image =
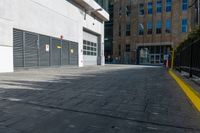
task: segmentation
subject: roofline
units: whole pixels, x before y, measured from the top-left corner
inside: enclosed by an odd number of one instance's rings
[[[104,21],[109,21],[109,14],[103,9],[102,9],[102,8],[98,3],[93,0],[74,0],[75,2],[81,6],[87,11],[99,9],[101,9],[103,10],[99,10],[92,13],[101,20]]]

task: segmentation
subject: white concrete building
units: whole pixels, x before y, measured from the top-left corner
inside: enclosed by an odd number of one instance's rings
[[[13,72],[14,68],[23,67],[42,67],[66,65],[76,65],[80,66],[89,65],[104,65],[104,21],[110,20],[107,12],[100,7],[94,0],[1,0],[0,3],[0,72]]]

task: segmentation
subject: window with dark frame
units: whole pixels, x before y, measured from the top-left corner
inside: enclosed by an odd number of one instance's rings
[[[120,57],[121,55],[121,45],[118,46],[119,53],[118,53]]]
[[[172,0],[166,0],[166,12],[171,12],[172,6]]]
[[[126,52],[130,52],[130,44],[126,44]]]
[[[119,36],[121,36],[121,24],[119,24]]]
[[[153,32],[153,25],[151,21],[150,20],[147,24],[147,34],[152,34]]]
[[[147,9],[148,7],[148,14],[152,14],[153,12],[153,3],[152,2],[148,2]]]
[[[96,43],[84,40],[83,41],[83,55],[94,56],[98,55],[97,54],[97,44]]]
[[[182,0],[182,10],[185,11],[188,9],[188,0]]]
[[[131,31],[131,27],[130,24],[126,24],[126,36],[130,36]]]
[[[126,15],[129,16],[131,15],[131,7],[132,6],[128,5],[126,7]]]
[[[144,35],[144,28],[140,25],[142,24],[139,24],[138,29],[139,29],[138,34],[140,35]]]
[[[159,13],[163,12],[162,11],[162,0],[157,0],[156,6],[157,6],[156,12]]]
[[[187,32],[188,30],[188,24],[187,19],[182,19],[182,32]]]
[[[144,5],[145,4],[141,3],[139,5],[139,15],[144,15]]]
[[[166,27],[165,32],[167,33],[171,33],[171,20],[169,19],[167,20],[166,21]]]
[[[156,34],[161,34],[162,32],[162,21],[160,20],[158,20],[156,24]]]

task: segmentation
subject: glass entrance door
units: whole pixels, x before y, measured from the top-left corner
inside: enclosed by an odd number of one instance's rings
[[[160,64],[161,62],[160,63],[161,59],[161,55],[159,54],[150,54],[150,64]]]

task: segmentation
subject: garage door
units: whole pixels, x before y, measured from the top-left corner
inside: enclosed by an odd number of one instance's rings
[[[98,42],[98,38],[97,36],[87,32],[83,32],[83,64],[86,65],[97,65],[97,59],[98,51],[97,53],[98,49],[97,51],[98,44],[97,46]]]
[[[57,38],[55,38],[48,36],[42,35],[35,33],[14,29],[13,32],[13,52],[14,66],[15,68],[20,67],[30,67],[51,66],[72,65],[78,65],[78,43],[72,42],[66,40],[62,40]]]

